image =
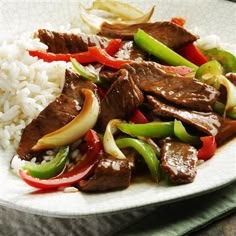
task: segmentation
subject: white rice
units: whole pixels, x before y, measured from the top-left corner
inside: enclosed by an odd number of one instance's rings
[[[45,50],[47,49],[46,45],[40,43],[38,39],[31,39],[33,37],[25,36],[17,39],[5,41],[0,44],[0,148],[4,150],[11,147],[17,147],[21,136],[21,130],[29,123],[52,101],[59,95],[63,86],[65,70],[67,63],[63,62],[59,62],[47,63],[30,56],[27,50]]]

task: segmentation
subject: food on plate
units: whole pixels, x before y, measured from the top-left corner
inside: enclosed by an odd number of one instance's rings
[[[94,9],[109,11],[114,1],[100,1],[96,0],[88,10],[81,5],[83,21],[96,30],[96,34],[62,32],[46,29],[38,29],[33,39],[29,39],[29,46],[19,41],[15,44],[3,45],[0,49],[0,54],[12,47],[15,51],[12,56],[1,60],[1,69],[4,76],[18,83],[7,86],[0,81],[0,88],[2,92],[1,105],[4,103],[0,117],[5,123],[5,127],[0,126],[7,138],[7,142],[1,144],[4,149],[10,144],[17,148],[11,162],[11,167],[18,170],[19,176],[32,187],[44,189],[74,186],[85,192],[113,191],[127,188],[138,174],[148,174],[148,178],[156,183],[167,178],[171,184],[185,184],[193,182],[197,174],[197,165],[212,158],[219,147],[236,136],[236,94],[235,55],[221,48],[200,48],[197,43],[199,38],[184,27],[185,20],[181,18],[174,18],[167,21],[150,22],[154,7],[146,14],[125,3],[115,2],[118,6],[110,12],[115,15],[116,20],[108,20],[101,17],[95,18]],[[15,91],[17,95],[15,99],[10,96]],[[96,25],[91,24],[95,19],[99,19]]]

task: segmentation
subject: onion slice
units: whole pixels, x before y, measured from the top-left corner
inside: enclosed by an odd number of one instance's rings
[[[227,100],[225,108],[225,112],[232,108],[236,107],[236,86],[231,82],[224,76],[220,76],[220,83],[226,88],[227,92]]]
[[[93,3],[92,8],[90,9],[95,9],[107,11],[107,12],[112,13],[122,19],[126,20],[130,20],[138,18],[144,15],[144,13],[138,9],[127,3],[117,1],[113,0],[95,0]]]
[[[106,22],[110,24],[121,24],[130,25],[135,24],[144,23],[148,22],[151,18],[154,12],[155,8],[155,6],[152,7],[147,13],[143,13],[132,6],[128,4],[109,0],[111,1],[95,1],[92,7],[86,9],[81,3],[80,6],[80,16],[82,20],[85,24],[89,26],[90,30],[94,33],[95,33],[99,32],[103,23]],[[111,14],[115,15],[111,18],[108,17],[104,18],[91,12],[95,9],[100,9],[106,11],[111,15]],[[115,3],[116,7],[113,7]]]
[[[84,8],[84,7],[81,3],[80,6],[80,16],[82,20],[85,24],[89,26],[89,27],[93,34],[99,32],[102,25],[105,21],[105,19],[96,15],[91,13],[89,9]],[[110,21],[106,20],[106,22],[111,23]]]
[[[106,128],[103,139],[103,143],[105,152],[119,159],[126,159],[125,155],[122,152],[118,147],[115,142],[113,135],[118,129],[117,126],[120,123],[122,123],[122,121],[118,119],[114,119],[110,120],[106,127]]]
[[[37,141],[37,142],[32,148],[32,150],[36,151],[44,149],[54,148],[60,146],[69,144],[84,136],[87,131],[95,125],[97,120],[100,108],[98,100],[96,96],[91,90],[87,89],[82,89],[82,93],[84,94],[85,98],[84,104],[82,109],[78,115],[70,122],[61,128],[55,131],[45,135]]]

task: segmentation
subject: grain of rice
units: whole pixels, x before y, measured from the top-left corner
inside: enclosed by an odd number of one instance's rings
[[[47,150],[46,153],[47,155],[52,156],[55,154],[53,150]]]
[[[63,190],[64,193],[72,193],[80,191],[76,188],[74,187],[65,187]]]
[[[46,155],[42,157],[44,158],[43,159],[46,161],[51,161],[53,158],[53,156]]]
[[[37,158],[35,157],[33,157],[30,161],[30,162],[35,163],[36,163]]]
[[[78,149],[76,149],[72,152],[71,157],[73,159],[74,159],[80,154]]]

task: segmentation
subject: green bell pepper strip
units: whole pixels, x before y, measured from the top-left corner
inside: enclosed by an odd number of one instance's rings
[[[217,113],[221,115],[223,115],[225,111],[225,104],[222,103],[218,101],[216,101],[212,108],[213,108],[213,110]],[[230,109],[226,112],[226,116],[232,119],[236,119],[236,107],[234,107]]]
[[[151,146],[144,142],[140,140],[132,138],[121,138],[116,140],[116,143],[119,148],[124,148],[131,147],[135,149],[144,159],[148,167],[152,177],[155,181],[159,182],[160,178],[160,164],[158,159],[154,151],[151,147]]]
[[[153,138],[152,137],[160,138],[164,137],[173,136],[174,134],[174,122],[172,121],[168,122],[151,122],[142,124],[138,124],[124,123],[123,122],[118,124],[117,127],[123,132],[132,136],[140,136]]]
[[[135,33],[134,38],[134,40],[137,45],[145,51],[168,63],[168,64],[176,66],[186,66],[196,70],[198,69],[198,66],[197,66],[186,59],[174,51],[169,48],[165,45],[140,29]]]
[[[79,73],[81,76],[97,84],[100,84],[101,82],[101,81],[99,77],[95,75],[90,72],[74,58],[70,58],[72,65],[75,71]]]
[[[223,69],[221,65],[218,61],[214,60],[210,61],[208,61],[208,62],[200,66],[196,72],[195,77],[196,78],[201,81],[207,84],[212,86],[218,90],[219,90],[220,86],[220,81],[221,77],[220,77],[223,73]]]
[[[213,49],[205,50],[204,53],[209,59],[213,60],[213,59],[218,61],[223,67],[225,71],[224,71],[225,73],[232,72],[236,72],[236,56],[229,52],[222,49],[216,48],[211,48]]]
[[[31,176],[36,177],[42,179],[48,179],[56,176],[61,173],[64,168],[68,158],[69,148],[69,146],[65,146],[67,147],[61,147],[55,157],[50,161],[42,164],[38,164],[29,162],[24,166],[23,165],[23,169],[28,171],[30,175]]]
[[[200,137],[190,135],[186,130],[184,126],[181,121],[175,120],[174,123],[174,132],[175,136],[183,142],[193,145],[199,145],[201,144]]]

